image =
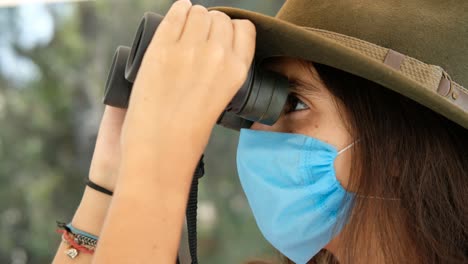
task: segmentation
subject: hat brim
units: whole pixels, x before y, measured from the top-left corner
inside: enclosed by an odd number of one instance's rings
[[[380,61],[365,55],[340,43],[315,32],[294,24],[263,14],[242,9],[227,7],[210,7],[209,10],[217,10],[225,13],[233,19],[247,19],[255,24],[257,33],[256,52],[256,58],[260,60],[271,57],[284,56],[298,58],[330,66],[370,80],[401,94],[427,107],[453,121],[468,129],[468,114],[448,100],[438,94],[435,90],[431,90]]]

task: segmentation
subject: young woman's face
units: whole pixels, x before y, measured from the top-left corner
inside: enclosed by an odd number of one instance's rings
[[[340,115],[338,108],[332,96],[320,80],[314,67],[308,69],[297,59],[282,57],[267,62],[264,66],[269,69],[282,75],[288,77],[290,82],[297,83],[297,89],[293,89],[291,100],[284,112],[273,126],[269,126],[258,123],[254,123],[251,129],[271,131],[287,133],[294,133],[306,135],[320,140],[332,145],[338,150],[345,148],[355,140],[350,135],[345,126],[345,117]],[[351,151],[346,151],[337,157],[335,164],[336,175],[343,187],[347,188],[351,162]]]
[[[306,67],[303,65],[309,65],[300,60],[291,58],[282,57],[271,60],[264,64],[264,67],[287,77],[290,82],[297,83],[296,88],[292,89],[292,97],[290,97],[292,103],[287,105],[284,112],[273,126],[268,126],[257,122],[252,125],[251,129],[288,133],[294,133],[306,135],[320,140],[334,146],[337,150],[341,150],[350,144],[355,141],[347,130],[345,125],[346,117],[341,115],[337,105],[329,91],[320,80],[317,72],[314,67]],[[351,166],[351,151],[346,151],[337,157],[334,164],[337,178],[345,189],[348,187],[348,183]],[[338,234],[325,248],[336,254],[342,240]]]

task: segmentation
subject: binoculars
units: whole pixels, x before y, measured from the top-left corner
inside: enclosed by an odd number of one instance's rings
[[[217,121],[218,124],[231,129],[238,130],[242,128],[250,128],[254,121],[267,125],[272,125],[277,121],[281,114],[288,98],[289,90],[289,82],[287,78],[274,72],[262,68],[255,58],[248,72],[247,78],[236,94],[227,106]],[[114,55],[110,71],[106,82],[103,102],[107,105],[122,108],[127,108],[130,97],[133,84],[135,80],[144,55],[160,23],[164,17],[156,13],[146,12],[143,17],[138,28],[131,48],[124,46],[119,46]]]

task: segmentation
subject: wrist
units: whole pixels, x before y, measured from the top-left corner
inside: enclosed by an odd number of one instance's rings
[[[98,169],[94,168],[92,169],[91,169],[88,177],[91,181],[100,186],[113,192],[115,190],[117,174],[115,171],[115,168],[114,170],[104,169]]]
[[[94,235],[99,236],[112,198],[113,197],[99,192],[86,186],[82,199],[78,208],[72,220],[72,225],[77,228],[85,231]]]

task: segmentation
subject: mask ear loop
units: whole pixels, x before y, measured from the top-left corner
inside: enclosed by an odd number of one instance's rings
[[[357,197],[369,199],[373,199],[389,201],[401,201],[401,199],[399,198],[388,198],[376,196],[370,196],[360,195],[356,195]]]
[[[361,140],[359,139],[355,141],[349,145],[338,152],[337,155],[340,155],[341,154],[355,145],[355,143],[359,142]]]
[[[360,195],[356,195],[357,197],[371,199],[383,200],[394,201],[399,201],[402,199],[398,198],[388,198],[376,196],[370,196]],[[358,139],[346,147],[339,151],[337,155],[339,155],[341,154],[352,147],[361,140],[359,139]]]

